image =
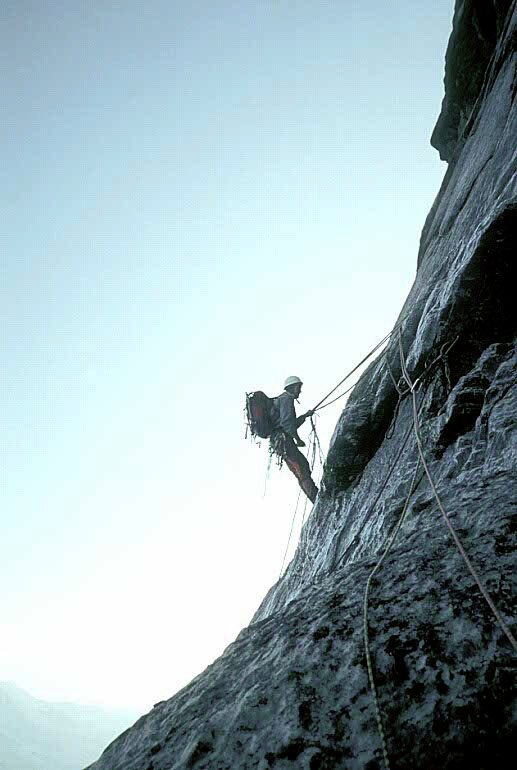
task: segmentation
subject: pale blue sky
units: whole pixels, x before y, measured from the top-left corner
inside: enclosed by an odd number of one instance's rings
[[[1,426],[2,624],[6,660],[0,660],[0,679],[12,679],[37,695],[145,707],[172,694],[223,650],[249,618],[279,572],[298,489],[287,470],[273,473],[263,500],[266,451],[245,443],[242,414],[244,391],[260,388],[274,395],[290,373],[305,379],[301,408],[312,406],[391,328],[414,277],[420,232],[446,168],[428,142],[443,96],[444,54],[451,26],[453,0],[375,0],[146,2],[5,0],[0,13],[4,119],[1,125],[3,234]],[[321,412],[320,433],[326,447],[342,405]]]

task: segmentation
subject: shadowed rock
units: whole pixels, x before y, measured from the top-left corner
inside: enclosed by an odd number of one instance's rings
[[[399,536],[371,586],[368,614],[371,653],[390,760],[396,770],[513,768],[512,750],[517,732],[516,655],[475,583],[449,533],[425,474],[418,468],[410,396],[400,396],[393,384],[401,379],[398,338],[393,337],[385,352],[363,374],[336,426],[327,459],[321,492],[301,535],[299,547],[283,578],[267,594],[251,623],[217,661],[170,700],[159,704],[109,747],[90,770],[286,770],[375,769],[382,766],[381,744],[368,680],[363,639],[363,598],[367,579],[405,505],[413,477],[417,480]],[[416,279],[400,315],[402,346],[412,380],[421,379],[417,395],[425,456],[445,509],[504,620],[516,632],[516,467],[517,361],[514,263],[517,238],[517,105],[517,3],[509,0],[458,0],[446,63],[446,96],[432,142],[451,163],[422,233]]]

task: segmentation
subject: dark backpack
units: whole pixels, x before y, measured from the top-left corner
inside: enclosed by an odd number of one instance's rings
[[[253,438],[268,438],[274,430],[274,424],[272,414],[273,399],[269,397],[261,391],[257,391],[246,394],[246,405],[245,410],[247,426]]]

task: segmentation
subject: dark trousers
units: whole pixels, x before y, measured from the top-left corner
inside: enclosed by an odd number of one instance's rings
[[[301,488],[313,504],[315,502],[318,489],[311,476],[311,471],[309,463],[307,459],[300,451],[291,437],[285,434],[285,451],[283,458],[289,469],[297,479]]]

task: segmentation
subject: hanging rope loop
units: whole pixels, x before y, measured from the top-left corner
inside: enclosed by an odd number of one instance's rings
[[[412,381],[408,372],[402,344],[402,339],[399,332],[399,350],[401,366],[405,380],[411,393],[413,404],[413,426],[419,454],[436,501],[452,537],[466,565],[474,579],[481,593],[491,610],[497,622],[517,654],[517,641],[504,621],[482,582],[480,577],[465,551],[458,535],[452,524],[439,496],[436,485],[424,456],[420,432],[420,426],[415,389],[418,380]]]

